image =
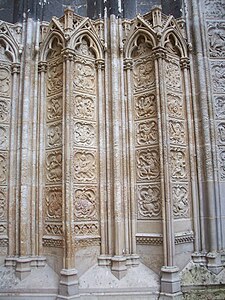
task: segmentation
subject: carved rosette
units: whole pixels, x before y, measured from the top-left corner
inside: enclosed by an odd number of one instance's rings
[[[100,232],[99,225],[99,200],[98,183],[99,179],[98,172],[98,138],[97,92],[97,72],[102,72],[101,65],[97,63],[96,56],[96,46],[94,41],[88,36],[84,34],[78,37],[75,43],[75,51],[76,55],[73,73],[73,96],[72,101],[73,105],[72,109],[73,129],[73,175],[74,179],[73,210],[74,218],[75,222],[74,227],[74,237],[87,237],[91,240],[87,245],[92,245],[93,238],[99,237]]]
[[[11,110],[11,101],[12,79],[12,65],[11,46],[5,41],[2,38],[0,41],[0,238],[7,238],[7,229],[8,202],[8,198],[9,170],[9,146]],[[7,243],[2,243],[0,246],[5,247],[7,246]],[[7,28],[5,28],[5,33],[7,33]],[[4,23],[2,29],[4,28]]]
[[[62,241],[59,242],[59,238],[62,239],[63,232],[62,221],[62,207],[63,203],[62,184],[62,167],[63,159],[62,148],[63,134],[62,130],[63,112],[63,65],[61,52],[62,50],[62,43],[58,37],[54,37],[50,40],[47,52],[47,63],[40,63],[40,71],[44,72],[46,76],[46,98],[45,143],[45,185],[46,183],[44,202],[44,229],[43,246],[49,247],[53,245],[60,247],[63,245]]]

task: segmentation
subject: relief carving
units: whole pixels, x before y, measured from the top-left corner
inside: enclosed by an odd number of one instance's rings
[[[137,192],[138,202],[138,207],[139,219],[146,218],[155,218],[160,216],[161,214],[161,204],[160,191],[158,187],[149,185],[147,186],[138,186]]]
[[[222,96],[215,97],[214,102],[215,100],[215,108],[216,116],[218,119],[222,119],[225,118],[225,96],[221,95]]]
[[[224,57],[225,55],[225,23],[219,22],[215,23],[210,23],[208,26],[209,45],[209,50],[211,58],[212,57]]]
[[[92,120],[95,119],[95,99],[92,97],[84,95],[75,95],[74,100],[74,117],[77,118],[84,119],[88,119]]]
[[[83,187],[76,190],[74,196],[74,211],[75,219],[95,219],[97,215],[96,193],[96,188],[94,187]]]
[[[187,188],[186,186],[178,185],[177,186],[173,186],[172,190],[173,208],[173,214],[175,218],[189,217],[188,216],[189,209],[188,194]]]
[[[9,70],[5,68],[0,68],[0,95],[6,97],[10,97],[11,80],[11,75]]]
[[[92,66],[88,64],[84,64],[77,62],[75,65],[74,74],[74,78],[73,82],[74,86],[74,90],[78,90],[77,89],[81,90],[85,92],[87,91],[93,93],[95,90],[95,84],[96,86],[95,79],[95,71],[94,66]]]
[[[46,188],[46,220],[54,220],[61,219],[62,217],[62,192],[61,188],[57,187],[52,187],[50,188]]]
[[[88,38],[86,37],[80,37],[78,41],[76,41],[76,45],[75,48],[77,53],[83,56],[86,56],[90,58],[91,56],[91,58],[95,58],[95,55],[93,50],[90,46],[90,42]]]
[[[50,148],[58,147],[62,145],[62,124],[60,123],[56,123],[49,126],[47,130],[47,147]]]
[[[6,202],[6,189],[1,188],[0,191],[0,220],[5,220],[6,216],[6,209],[7,211]]]
[[[183,109],[183,101],[181,97],[177,95],[173,94],[167,94],[168,108],[168,112],[170,117],[181,118],[183,118],[184,114]]]
[[[152,52],[152,44],[150,40],[148,40],[148,38],[144,36],[139,36],[137,40],[134,41],[133,49],[132,54],[132,58],[135,58],[145,56],[149,56]]]
[[[220,177],[223,181],[225,178],[225,149],[220,149],[219,157],[220,173]]]
[[[47,179],[50,183],[61,182],[62,178],[62,155],[61,151],[52,151],[54,152],[49,152],[47,153],[46,164],[46,175]]]
[[[51,235],[62,235],[63,233],[63,228],[61,224],[46,224],[45,227],[46,234]]]
[[[9,139],[8,141],[9,132],[8,127],[4,126],[6,127],[0,126],[0,149],[3,150],[7,150],[9,145],[8,146]]]
[[[3,185],[7,183],[8,169],[8,164],[7,153],[1,152],[0,155],[0,184],[4,184]]]
[[[218,126],[218,135],[220,143],[225,143],[225,123],[220,123]]]
[[[155,149],[148,148],[148,149],[137,150],[136,154],[137,166],[137,170],[138,180],[149,180],[158,178],[160,173],[159,158],[159,154],[157,150]]]
[[[53,121],[58,120],[62,118],[62,96],[60,95],[55,97],[49,98],[47,100],[47,121]]]
[[[9,118],[10,110],[9,111],[10,102],[6,100],[1,99],[0,102],[0,122],[9,122]]]
[[[172,90],[180,91],[181,89],[181,81],[180,66],[175,63],[171,62],[167,62],[165,68],[165,73],[167,89],[168,88]]]
[[[48,65],[47,76],[47,94],[48,96],[54,94],[56,94],[62,91],[63,85],[63,67],[61,62],[56,62],[52,64],[50,64]]]
[[[7,225],[5,224],[0,224],[0,235],[6,235],[7,233]]]
[[[223,0],[205,0],[205,9],[206,17],[209,18],[223,18],[225,14],[225,2],[224,4]]]
[[[136,136],[137,144],[142,145],[158,143],[158,127],[156,122],[154,121],[147,120],[147,121],[140,123],[136,124]]]
[[[135,108],[136,118],[139,119],[147,118],[151,117],[155,117],[157,113],[156,101],[155,96],[154,94],[147,94],[136,97],[135,98]]]
[[[93,146],[93,144],[96,144],[95,128],[94,127],[92,124],[81,122],[76,122],[74,128],[74,141],[76,145],[81,146]]]
[[[92,181],[96,180],[96,176],[97,170],[95,153],[85,150],[80,150],[76,152],[74,158],[74,175],[76,180],[79,181]]]
[[[183,179],[187,177],[186,163],[185,150],[180,148],[176,148],[172,150],[171,151],[171,155],[170,159],[171,165],[171,174],[173,179]]]
[[[6,45],[2,39],[0,42],[0,60],[6,61],[8,62],[12,61],[11,50],[10,52],[9,45]]]
[[[221,63],[213,62],[215,63],[211,63],[212,66],[211,71],[212,69],[212,73],[213,91],[216,93],[221,93],[225,92],[225,63]]]
[[[145,90],[150,88],[154,86],[155,80],[154,64],[152,60],[141,59],[143,60],[139,60],[134,63],[133,75],[134,87],[135,92],[137,92],[141,90]]]
[[[169,128],[170,138],[170,142],[176,144],[184,144],[185,142],[185,131],[184,124],[182,122],[178,121],[169,121]]]
[[[84,224],[76,223],[74,227],[75,235],[80,236],[85,236],[92,235],[94,236],[99,235],[99,228],[98,223],[88,223]]]

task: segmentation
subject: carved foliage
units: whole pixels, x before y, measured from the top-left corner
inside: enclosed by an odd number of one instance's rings
[[[225,75],[225,63],[221,62],[211,62],[211,71],[213,87],[213,91],[216,93],[224,93],[225,91],[225,79],[224,81]]]
[[[62,95],[56,95],[58,96],[50,97],[47,100],[47,121],[53,121],[60,120],[62,117]]]
[[[10,101],[9,101],[5,99],[1,98],[0,101],[0,122],[3,123],[7,123],[9,122],[10,110]],[[1,73],[1,69],[0,71]]]
[[[151,218],[155,218],[160,216],[161,214],[161,199],[159,187],[154,185],[142,185],[137,187],[137,191],[138,209],[138,218],[140,219]]]
[[[186,153],[185,149],[181,148],[172,148],[170,152],[170,159],[171,173],[172,179],[183,179],[187,178],[187,174],[186,157]]]
[[[63,73],[62,62],[58,60],[54,61],[48,64],[47,75],[47,96],[49,96],[57,93],[62,90],[63,84]]]
[[[57,219],[61,220],[62,216],[62,191],[60,187],[48,187],[50,188],[46,188],[46,220],[57,220]]]
[[[146,89],[150,89],[154,87],[155,81],[155,77],[154,64],[153,60],[148,58],[149,59],[139,59],[134,62],[133,74],[134,90],[136,92],[141,91],[145,91]]]
[[[76,122],[74,125],[74,139],[75,145],[82,146],[91,146],[96,145],[96,135],[95,128],[94,124],[89,123],[79,121],[81,122]]]
[[[182,96],[180,95],[178,95],[170,93],[167,95],[168,109],[168,113],[170,117],[181,118],[183,118],[184,117],[183,104]]]
[[[0,152],[0,185],[5,185],[7,184],[8,170],[8,156],[7,152]]]
[[[205,0],[205,13],[207,18],[223,18],[225,14],[225,4],[223,0]]]
[[[50,148],[54,148],[62,146],[62,123],[60,122],[56,122],[58,123],[49,124],[48,128],[47,129],[47,147]]]
[[[4,187],[0,188],[0,219],[1,221],[5,221],[6,219],[6,213],[7,213],[6,209],[7,209],[6,205],[7,197],[6,199],[7,195],[6,188],[2,188]]]
[[[154,144],[158,142],[158,127],[156,121],[150,120],[148,120],[144,122],[137,123],[136,128],[136,143],[139,145],[147,145]]]
[[[139,96],[134,97],[135,105],[135,115],[136,119],[141,119],[146,118],[155,117],[157,113],[156,99],[154,94],[152,92],[151,94],[147,93]]]
[[[173,60],[166,62],[165,69],[165,77],[167,88],[173,91],[181,91],[181,76],[179,64],[175,62],[177,61],[171,61]]]
[[[95,68],[93,64],[91,63],[85,63],[85,64],[79,61],[78,60],[75,64],[74,74],[73,79],[74,90],[79,90],[84,92],[88,91],[90,93],[95,93],[96,85],[96,79]]]
[[[74,109],[73,113],[74,117],[80,119],[84,119],[95,120],[95,101],[96,103],[95,97],[87,95],[74,95]]]
[[[184,144],[185,142],[185,130],[184,123],[181,121],[170,120],[169,124],[170,142],[174,144]]]
[[[48,152],[47,151],[46,164],[46,174],[47,182],[52,183],[57,183],[62,181],[62,154],[61,150],[56,151]]]
[[[0,127],[0,150],[8,150],[9,144],[9,126],[3,125],[1,126]]]
[[[225,149],[224,147],[220,147],[219,150],[219,160],[220,174],[220,178],[221,180],[225,180]]]
[[[0,66],[0,97],[10,97],[11,93],[11,74],[9,69],[8,68],[1,65]]]
[[[225,123],[223,122],[221,123],[219,123],[217,129],[218,133],[218,137],[219,143],[224,144],[225,142]]]

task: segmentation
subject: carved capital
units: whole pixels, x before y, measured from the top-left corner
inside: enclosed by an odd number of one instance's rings
[[[133,66],[133,61],[130,59],[125,59],[124,64],[124,69],[126,70],[128,69],[132,70]]]
[[[21,64],[15,63],[11,65],[12,74],[17,73],[17,74],[20,73],[20,65]]]
[[[65,61],[70,60],[68,61],[73,61],[75,58],[75,54],[74,50],[70,49],[66,48],[68,49],[64,49],[62,52],[62,53],[64,60]]]
[[[100,70],[104,70],[105,68],[105,63],[103,59],[97,59],[95,63],[96,67],[96,69]]]
[[[166,59],[167,53],[166,55],[166,50],[164,48],[160,47],[156,47],[155,49],[154,47],[153,53],[153,57],[156,59],[163,58],[161,59]]]
[[[180,61],[180,65],[181,69],[189,69],[190,67],[190,59],[186,57],[185,58],[181,58]]]
[[[40,62],[38,65],[38,72],[47,72],[47,63],[45,62]]]

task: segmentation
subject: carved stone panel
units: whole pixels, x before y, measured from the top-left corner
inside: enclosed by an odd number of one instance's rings
[[[189,217],[190,209],[189,205],[190,206],[188,198],[188,187],[187,185],[179,184],[175,184],[177,185],[173,185],[172,190],[173,212],[173,214],[175,218],[182,218]]]
[[[48,235],[55,236],[59,236],[63,234],[63,229],[62,224],[54,223],[49,223],[45,225],[45,234]]]
[[[76,146],[87,147],[91,147],[96,146],[96,135],[95,124],[79,121],[74,124],[74,145]]]
[[[165,75],[166,85],[168,89],[172,91],[176,91],[180,92],[182,87],[181,82],[181,74],[180,69],[179,62],[178,62],[174,60],[170,60],[172,61],[167,61],[165,64]]]
[[[46,155],[46,182],[51,184],[60,183],[62,180],[62,151],[60,150],[56,150],[58,151],[48,151]]]
[[[218,18],[223,18],[225,14],[225,4],[223,0],[205,0],[205,13],[207,18],[213,18],[211,19]]]
[[[7,123],[9,122],[10,112],[10,101],[6,99],[2,98],[0,100],[0,122],[3,123]]]
[[[61,220],[62,216],[62,191],[61,187],[47,187],[45,190],[45,219],[46,221],[53,220]]]
[[[55,60],[48,64],[47,73],[47,96],[50,96],[59,93],[59,91],[62,91],[63,85],[63,69],[62,62],[57,60]]]
[[[221,95],[219,96],[214,96],[214,101],[215,111],[215,115],[217,119],[224,119],[225,117],[225,95]]]
[[[49,97],[47,100],[47,122],[52,121],[54,121],[61,120],[62,116],[62,95],[60,94],[58,95],[53,97]]]
[[[155,180],[159,178],[160,172],[160,168],[159,153],[157,148],[147,148],[145,149],[137,150],[136,153],[137,174],[137,180],[140,181],[144,181]]]
[[[0,150],[8,150],[9,146],[9,126],[3,125],[5,126],[1,125],[3,126],[0,125]]]
[[[209,51],[210,57],[214,57],[218,58],[221,57],[225,57],[225,22],[208,22],[207,27],[208,27],[209,47]]]
[[[0,190],[0,221],[6,221],[7,215],[7,189],[3,187],[1,187]]]
[[[147,93],[137,96],[134,97],[135,107],[135,118],[138,119],[143,119],[148,118],[155,117],[157,113],[156,98],[154,93]]]
[[[10,97],[11,95],[11,74],[9,69],[0,64],[0,96],[3,97]]]
[[[170,117],[179,118],[183,119],[184,117],[184,113],[183,100],[181,95],[174,94],[172,93],[168,93],[167,95],[168,109],[168,113]]]
[[[180,145],[185,144],[185,131],[184,122],[175,120],[170,120],[169,122],[169,126],[170,142],[173,144],[178,144]]]
[[[0,185],[6,185],[8,180],[8,153],[6,152],[0,152]]]
[[[99,231],[99,226],[98,222],[90,222],[86,223],[76,223],[74,226],[74,230],[75,236],[99,236],[100,230]]]
[[[221,180],[224,181],[225,181],[225,147],[219,147],[218,155],[219,163],[219,175]]]
[[[216,93],[224,93],[225,91],[225,79],[224,81],[225,75],[225,62],[211,62],[211,72],[213,87],[213,92]]]
[[[74,194],[74,204],[73,202],[74,208],[74,214],[75,220],[96,220],[98,216],[98,211],[97,194],[97,190],[95,186],[79,186],[75,189]]]
[[[145,120],[147,121],[137,123],[136,126],[136,142],[137,146],[145,145],[149,145],[158,143],[158,131],[157,120]]]
[[[79,94],[74,94],[73,101],[73,114],[74,118],[80,119],[95,120],[96,118],[95,107],[96,99],[94,96]]]
[[[96,89],[96,83],[95,68],[94,64],[89,63],[85,63],[85,64],[78,61],[75,64],[74,74],[73,79],[73,84],[75,92],[77,90],[85,92],[88,91],[88,93],[92,94],[95,93]]]
[[[217,128],[218,142],[221,144],[225,144],[225,122],[222,122],[217,124]]]
[[[77,150],[75,151],[74,160],[74,177],[76,182],[82,182],[80,183],[87,182],[96,182],[97,176],[97,166],[96,155],[96,151],[82,150]]]
[[[170,163],[171,173],[172,179],[179,180],[183,179],[187,179],[187,173],[186,150],[182,148],[171,148],[170,155]]]
[[[159,218],[161,215],[161,211],[162,207],[160,189],[159,185],[150,184],[148,185],[138,185],[137,188],[137,193],[138,213],[138,219],[150,219]]]
[[[134,62],[133,72],[134,92],[137,92],[146,91],[146,89],[150,89],[154,88],[155,82],[155,78],[154,61],[151,59],[139,59]]]

